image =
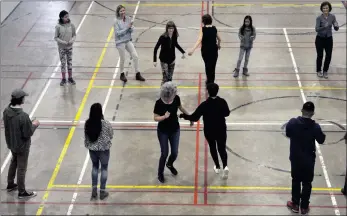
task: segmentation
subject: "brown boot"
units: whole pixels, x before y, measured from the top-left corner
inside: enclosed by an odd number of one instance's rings
[[[145,78],[142,77],[139,71],[138,73],[137,71],[136,76],[136,80],[143,81],[145,81]]]
[[[127,79],[124,73],[121,73],[120,78],[121,81],[126,82],[127,82]]]

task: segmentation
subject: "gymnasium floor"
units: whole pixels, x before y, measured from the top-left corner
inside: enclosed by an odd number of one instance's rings
[[[5,189],[9,159],[3,131],[1,135],[1,214],[54,215],[69,214],[203,214],[207,215],[216,214],[291,214],[285,205],[290,198],[290,187],[289,140],[282,135],[282,126],[292,117],[298,116],[304,101],[313,100],[317,106],[315,118],[322,126],[327,135],[327,143],[333,143],[345,134],[346,120],[346,32],[344,25],[338,32],[334,32],[334,47],[329,79],[319,79],[315,73],[314,25],[319,9],[320,2],[292,0],[291,2],[266,2],[258,3],[244,1],[240,4],[224,2],[129,2],[125,4],[128,15],[135,15],[133,39],[140,59],[140,69],[147,80],[143,83],[136,81],[129,56],[126,63],[129,82],[124,87],[119,78],[118,68],[119,57],[114,42],[113,22],[116,6],[124,2],[109,1],[101,2],[22,2],[1,27],[1,110],[7,106],[13,88],[23,88],[30,94],[23,108],[33,117],[41,121],[41,125],[33,137],[26,180],[27,189],[38,191],[38,196],[27,201],[18,201],[17,192],[7,193]],[[228,131],[229,179],[223,180],[213,172],[213,164],[202,130],[204,122],[198,122],[191,128],[186,121],[182,121],[179,155],[175,165],[180,173],[175,178],[165,169],[167,184],[160,184],[157,180],[157,169],[160,151],[156,135],[156,125],[153,121],[153,106],[158,97],[161,78],[161,67],[154,68],[152,62],[154,46],[168,20],[173,20],[179,28],[179,42],[185,50],[190,49],[196,41],[202,13],[211,13],[223,40],[217,65],[216,81],[220,86],[220,96],[227,100],[232,111],[228,120]],[[91,163],[83,142],[83,124],[88,116],[90,106],[96,102],[103,104],[105,109],[105,118],[112,121],[115,131],[109,167],[108,186],[111,195],[104,201],[90,201]],[[311,214],[330,215],[346,215],[346,199],[340,192],[345,176],[346,146],[342,143],[320,146],[317,156],[311,203]],[[203,60],[198,49],[193,56],[181,60],[178,50],[174,80],[179,86],[179,94],[185,108],[191,112],[205,99],[204,83],[205,79]],[[73,56],[74,75],[77,86],[59,87],[60,73],[57,47],[53,38],[59,12],[64,9],[70,11],[70,16],[78,31]],[[257,31],[257,38],[251,54],[249,66],[250,77],[234,79],[231,74],[237,62],[239,41],[236,33],[246,14],[251,14]],[[341,1],[333,1],[333,11],[340,25],[345,24],[346,10]]]

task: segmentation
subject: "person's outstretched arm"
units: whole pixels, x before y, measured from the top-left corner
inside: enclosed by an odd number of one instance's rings
[[[202,27],[200,30],[198,39],[196,43],[192,49],[189,53],[189,55],[192,55],[197,48],[198,47],[201,45],[202,38],[203,34],[202,31]]]
[[[201,103],[197,108],[191,115],[183,114],[180,115],[180,118],[185,118],[183,119],[188,120],[192,122],[197,122],[201,117],[203,115],[203,111],[204,103]]]
[[[153,63],[156,63],[157,61],[157,52],[162,43],[162,36],[160,36],[154,48]]]

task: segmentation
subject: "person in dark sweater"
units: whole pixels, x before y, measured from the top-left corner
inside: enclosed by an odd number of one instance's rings
[[[217,174],[220,172],[220,166],[217,152],[217,148],[223,164],[223,177],[224,179],[228,178],[229,169],[227,165],[228,156],[226,151],[227,129],[226,122],[225,118],[230,115],[230,111],[227,103],[224,99],[217,96],[219,90],[219,86],[214,83],[209,83],[206,87],[209,95],[208,99],[200,104],[193,114],[189,115],[185,114],[180,114],[180,118],[184,118],[185,120],[189,120],[195,122],[199,120],[201,116],[203,116],[204,128],[204,134],[210,148],[210,153],[213,160],[215,164],[214,169]]]
[[[202,16],[202,20],[203,26],[200,30],[199,38],[198,39],[195,45],[192,49],[188,54],[190,56],[192,55],[197,48],[197,47],[201,45],[201,53],[203,60],[205,64],[205,68],[206,78],[207,76],[206,84],[210,83],[214,83],[215,79],[215,73],[216,65],[218,57],[218,51],[221,47],[220,45],[221,41],[221,37],[219,36],[218,31],[216,27],[212,25],[212,18],[209,14],[205,14],[207,15]]]
[[[165,162],[167,167],[173,175],[177,175],[178,173],[173,164],[177,158],[178,152],[179,143],[180,135],[180,127],[177,112],[179,108],[183,113],[188,114],[186,110],[182,106],[180,98],[177,94],[177,86],[170,81],[165,83],[161,86],[160,99],[157,100],[154,107],[154,120],[158,122],[157,133],[158,139],[160,144],[161,152],[158,169],[158,179],[161,183],[165,182],[164,174]],[[166,160],[168,156],[169,146],[168,146],[170,141],[171,154],[166,164]],[[191,127],[193,124],[191,121]]]
[[[316,50],[317,54],[316,63],[316,68],[317,76],[320,77],[328,78],[328,73],[329,67],[331,60],[333,47],[332,26],[333,26],[335,31],[339,31],[339,26],[336,20],[335,15],[330,13],[332,9],[332,5],[326,1],[321,4],[320,9],[323,13],[316,18],[316,23],[315,30],[317,33],[315,41]],[[326,54],[323,69],[323,74],[322,71],[322,67],[323,53],[324,49]]]
[[[341,190],[342,194],[345,194],[343,195],[347,196],[347,163],[346,165],[346,170],[345,181],[344,186]],[[344,137],[345,143],[346,145],[347,143],[347,131]]]
[[[23,111],[22,104],[24,103],[25,97],[29,95],[21,89],[17,89],[12,92],[12,96],[10,105],[4,110],[3,115],[3,120],[5,132],[5,137],[8,149],[12,152],[12,157],[8,172],[8,179],[7,177],[8,184],[7,189],[9,192],[14,190],[18,188],[18,197],[19,199],[35,197],[38,194],[35,192],[27,191],[25,187],[25,179],[27,168],[30,149],[31,143],[31,139],[36,129],[40,123],[36,120],[32,121],[29,117],[29,115]],[[14,183],[17,170],[17,181],[18,185]]]
[[[175,52],[175,48],[176,48],[183,54],[181,59],[185,59],[184,53],[185,55],[185,52],[178,43],[178,36],[179,36],[175,23],[171,21],[169,21],[166,26],[166,30],[160,37],[154,49],[153,63],[155,68],[157,65],[157,52],[160,46],[161,48],[159,57],[162,70],[163,77],[161,85],[166,82],[171,81],[173,76],[175,65],[175,58],[176,60]]]
[[[307,102],[303,105],[302,112],[302,116],[290,119],[286,126],[286,135],[290,140],[290,155],[292,183],[292,200],[287,202],[287,207],[295,213],[299,213],[299,205],[301,209],[301,214],[307,214],[309,211],[309,203],[314,175],[314,170],[316,155],[316,151],[315,140],[320,144],[324,143],[326,136],[318,123],[311,119],[314,114],[315,108],[314,104],[311,102]],[[302,189],[300,188],[302,183]]]

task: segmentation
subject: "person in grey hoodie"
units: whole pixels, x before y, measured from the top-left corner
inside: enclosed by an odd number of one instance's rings
[[[58,46],[59,55],[61,63],[61,67],[62,79],[60,85],[63,86],[66,84],[66,68],[67,66],[68,74],[68,82],[73,85],[77,84],[76,83],[72,77],[72,62],[73,48],[73,44],[76,38],[76,30],[75,26],[71,22],[69,18],[69,15],[67,11],[63,10],[64,11],[61,11],[59,15],[59,19],[58,23],[55,28],[55,35],[54,40],[57,42]]]
[[[18,194],[18,199],[34,197],[38,193],[25,190],[25,179],[28,162],[29,153],[31,144],[31,137],[36,129],[39,125],[39,121],[35,120],[31,121],[28,114],[24,112],[21,106],[24,102],[25,96],[29,95],[21,89],[17,89],[12,92],[12,97],[11,102],[8,107],[4,110],[3,115],[3,120],[5,132],[5,137],[8,149],[10,149],[12,155],[12,159],[9,167],[8,174],[8,184],[7,189],[9,192],[14,190],[18,188],[19,193]],[[16,175],[17,170],[17,184],[13,183]]]
[[[126,16],[125,12],[125,8],[123,5],[119,5],[116,10],[116,19],[114,25],[115,35],[115,39],[116,47],[119,51],[120,61],[119,65],[121,74],[120,73],[120,78],[123,82],[127,82],[127,79],[124,73],[125,53],[125,51],[128,51],[132,58],[134,66],[134,68],[136,72],[136,80],[142,81],[146,81],[145,80],[141,75],[139,71],[139,64],[138,55],[134,46],[132,42],[132,37],[131,35],[133,31],[133,22],[129,16]]]
[[[256,36],[256,30],[252,23],[252,17],[248,15],[246,16],[245,16],[243,24],[239,31],[238,35],[241,42],[240,43],[240,48],[239,57],[237,62],[237,66],[234,71],[234,77],[238,77],[241,63],[244,56],[245,54],[245,58],[243,71],[243,75],[248,76],[249,76],[247,65],[248,65],[250,54],[253,47],[253,41],[255,40]]]

